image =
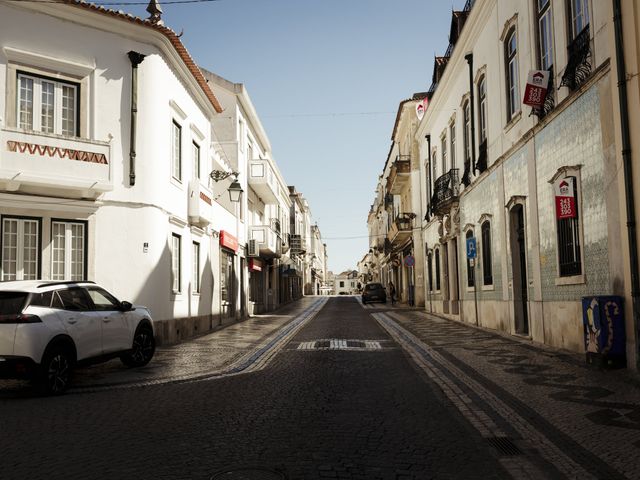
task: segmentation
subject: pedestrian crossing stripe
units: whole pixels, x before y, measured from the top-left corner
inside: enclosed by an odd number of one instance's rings
[[[300,343],[297,348],[299,350],[354,350],[358,351],[369,350],[381,350],[382,348],[380,341],[372,340],[335,339],[320,339],[322,340],[317,340]]]

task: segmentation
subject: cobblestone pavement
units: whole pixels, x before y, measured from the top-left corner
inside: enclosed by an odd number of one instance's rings
[[[298,301],[288,305],[270,314],[258,315],[242,322],[235,323],[198,338],[174,345],[158,347],[152,361],[145,367],[132,369],[126,368],[117,358],[105,363],[79,368],[75,371],[71,393],[126,387],[179,382],[224,375],[244,370],[258,359],[253,357],[262,350],[271,349],[275,339],[284,332],[280,331],[322,301],[321,297],[304,297]],[[0,380],[0,398],[10,396],[32,394],[30,386],[25,382]]]
[[[485,439],[501,438],[518,450],[511,453],[505,466],[517,478],[538,478],[528,459],[528,454],[535,453],[563,478],[640,479],[640,383],[637,375],[626,370],[599,370],[587,366],[583,356],[560,351],[489,331],[436,317],[423,312],[405,311],[373,314],[376,318],[406,350]]]
[[[310,297],[274,315],[251,319],[192,341],[158,350],[157,365],[145,373],[121,368],[118,363],[83,370],[71,395],[45,398],[22,394],[24,388],[0,384],[0,479],[84,479],[89,478],[254,479],[493,479],[640,478],[638,451],[640,447],[640,383],[636,375],[623,370],[600,371],[585,367],[584,358],[430,315],[404,306],[362,305],[350,296],[327,299]]]
[[[494,451],[440,391],[438,385],[416,368],[393,340],[353,298],[332,298],[314,317],[300,323],[292,338],[260,368],[245,374],[216,377],[203,380],[105,390],[54,397],[0,398],[0,477],[4,479],[168,478],[175,479],[325,479],[448,479],[461,478],[510,479]]]

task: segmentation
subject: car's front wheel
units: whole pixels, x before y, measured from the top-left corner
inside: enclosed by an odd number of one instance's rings
[[[132,348],[130,351],[120,357],[123,364],[129,367],[140,367],[149,363],[155,352],[155,339],[152,330],[148,327],[141,327],[136,332],[134,336]]]
[[[69,385],[71,377],[73,362],[72,358],[67,349],[63,347],[53,347],[46,352],[41,363],[37,381],[39,388],[44,394],[53,395],[59,395],[65,392]]]

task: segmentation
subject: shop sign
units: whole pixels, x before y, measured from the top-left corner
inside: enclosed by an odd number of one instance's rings
[[[234,252],[238,252],[238,242],[237,238],[227,232],[223,230],[220,233],[220,245],[233,251]]]
[[[549,72],[545,70],[530,70],[525,90],[523,104],[536,108],[542,108],[545,101],[549,78]]]
[[[577,217],[575,197],[575,186],[573,177],[569,177],[563,178],[557,180],[554,185],[556,206],[556,215],[557,219],[575,218]]]
[[[422,101],[416,104],[416,114],[419,121],[421,121],[426,111],[428,104],[428,99],[426,96]]]
[[[249,260],[249,267],[250,271],[261,272],[262,270],[262,263],[260,260],[251,258]]]

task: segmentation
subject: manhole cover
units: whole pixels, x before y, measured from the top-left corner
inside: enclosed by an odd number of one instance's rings
[[[214,474],[211,478],[211,480],[286,480],[287,478],[281,471],[272,469],[259,467],[248,467],[244,468],[230,468]]]

